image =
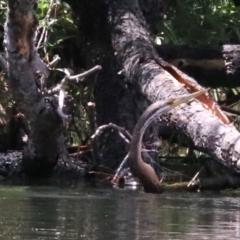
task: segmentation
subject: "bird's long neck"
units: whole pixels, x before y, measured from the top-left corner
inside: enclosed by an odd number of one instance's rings
[[[151,123],[158,113],[161,108],[163,110],[160,112],[165,112],[169,111],[169,108],[171,108],[172,102],[172,100],[167,100],[165,101],[158,101],[149,106],[141,116],[138,121],[134,129],[129,153],[130,165],[131,163],[137,165],[134,167],[137,167],[143,164],[143,161],[141,156],[142,140],[144,133],[147,128]]]
[[[148,126],[149,126],[156,116],[159,116],[171,110],[175,107],[192,99],[208,91],[204,89],[194,93],[177,99],[173,99],[162,101],[158,101],[149,106],[144,112],[139,119],[134,129],[129,153],[129,160],[131,171],[139,178],[142,183],[144,187],[145,191],[152,192],[160,192],[160,185],[157,174],[151,166],[145,163],[142,159],[141,154],[142,140],[144,133]]]

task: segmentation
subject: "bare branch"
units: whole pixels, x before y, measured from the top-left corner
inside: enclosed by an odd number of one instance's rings
[[[103,133],[103,131],[107,130],[108,129],[112,129],[118,132],[119,135],[124,141],[127,145],[127,147],[130,143],[131,139],[131,134],[124,128],[118,126],[112,123],[108,123],[110,124],[99,126],[94,135],[91,136],[92,141],[93,141]]]
[[[53,59],[48,65],[48,67],[54,67],[61,59],[59,55],[55,55]]]
[[[100,163],[99,162],[98,160],[100,159],[98,152],[98,145],[96,141],[97,137],[99,137],[103,132],[104,131],[108,129],[112,129],[118,132],[119,135],[124,141],[126,148],[129,148],[130,143],[131,139],[131,134],[124,128],[118,126],[112,123],[108,123],[110,124],[99,126],[94,135],[91,136],[91,140],[93,153],[93,157],[96,164]]]
[[[118,181],[120,177],[122,169],[128,160],[128,158],[129,154],[127,154],[122,162],[118,168],[111,182],[113,183],[111,184],[117,185],[118,183]]]
[[[44,94],[48,95],[51,94],[58,92],[59,92],[58,103],[58,110],[57,110],[59,114],[63,119],[64,120],[69,119],[70,116],[63,113],[64,102],[65,98],[65,87],[68,82],[68,80],[74,80],[78,81],[79,79],[90,75],[102,69],[100,65],[98,65],[83,73],[76,75],[71,76],[72,71],[66,68],[62,69],[56,69],[58,70],[65,73],[66,74],[64,78],[62,79],[61,83],[54,88],[50,90],[45,91]]]
[[[70,76],[66,77],[70,80],[75,80],[75,78],[78,82],[79,80],[80,79],[84,77],[86,77],[96,72],[97,71],[101,70],[103,68],[99,65],[98,65],[89,70],[84,72],[85,73],[77,74],[79,75]]]
[[[91,69],[83,73],[77,75],[71,76],[70,73],[69,69],[55,69],[57,70],[65,73],[66,74],[64,78],[62,79],[60,84],[59,84],[55,87],[52,89],[46,91],[45,93],[46,95],[50,95],[58,92],[65,87],[68,81],[66,80],[74,80],[78,81],[79,78],[82,78],[90,75],[96,72],[97,71],[101,70],[102,68],[99,64]]]
[[[39,49],[42,45],[43,47],[45,42],[46,44],[48,37],[48,33],[49,31],[47,27],[43,27],[42,31],[37,44],[36,48]],[[44,20],[45,20],[45,24],[50,25],[51,25],[50,22],[50,16],[52,11],[54,7],[54,0],[51,0],[49,4],[48,10]],[[46,50],[44,47],[44,51],[46,52]]]

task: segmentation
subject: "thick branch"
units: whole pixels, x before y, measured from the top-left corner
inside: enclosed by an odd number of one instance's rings
[[[152,40],[147,32],[143,18],[137,0],[114,0],[111,6],[112,10],[113,34],[112,41],[119,60],[123,67],[123,72],[129,81],[139,86],[142,93],[152,102],[163,99],[180,96],[188,93],[185,87],[181,84],[170,74],[163,69],[157,64],[155,60],[157,53],[153,45]],[[166,115],[165,121],[175,128],[179,128],[188,136],[193,140],[197,147],[202,149],[207,152],[220,162],[239,171],[240,169],[240,161],[238,160],[240,156],[240,133],[231,125],[225,125],[219,119],[204,108],[202,104],[197,101],[193,101],[189,104],[184,104],[180,107],[176,108]]]

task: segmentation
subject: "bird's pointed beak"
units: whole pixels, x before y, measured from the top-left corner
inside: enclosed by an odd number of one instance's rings
[[[196,98],[202,94],[207,92],[210,89],[204,89],[200,90],[191,94],[190,94],[186,96],[181,97],[173,100],[173,103],[174,107],[175,107],[181,104],[181,103],[185,103],[194,98]]]

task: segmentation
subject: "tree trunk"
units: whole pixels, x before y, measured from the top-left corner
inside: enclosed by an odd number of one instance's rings
[[[37,27],[38,21],[34,12],[37,4],[37,0],[8,0],[8,17],[5,26],[5,40],[4,40],[8,66],[8,80],[11,91],[20,111],[27,117],[31,129],[27,145],[23,153],[23,165],[28,174],[32,175],[49,173],[55,164],[59,155],[59,148],[63,152],[65,147],[62,132],[62,120],[57,111],[57,103],[53,96],[46,97],[42,94],[39,84],[40,78],[47,78],[49,71],[38,55],[34,43],[35,32]]]
[[[94,82],[94,97],[96,104],[96,110],[97,124],[98,126],[112,122],[120,126],[124,126],[128,129],[133,129],[134,126],[140,113],[137,115],[135,111],[139,102],[135,100],[134,96],[138,94],[133,88],[124,82],[124,76],[117,74],[121,70],[121,66],[117,63],[111,43],[111,30],[108,17],[109,7],[106,1],[92,0],[82,0],[78,1],[74,0],[66,0],[72,8],[79,31],[78,44],[81,61],[77,62],[79,67],[88,68],[98,64],[102,66],[102,70],[98,73],[97,77],[87,80],[90,82]],[[117,134],[110,131],[107,131],[101,138],[99,146],[99,152],[100,152],[98,161],[102,164],[110,168],[116,168],[120,164],[126,153],[125,144],[119,139]]]

